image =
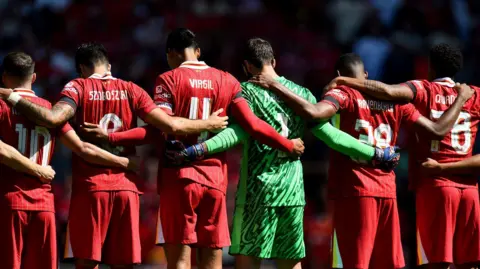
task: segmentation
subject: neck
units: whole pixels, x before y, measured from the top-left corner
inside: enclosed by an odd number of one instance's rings
[[[19,88],[20,89],[25,89],[32,90],[32,83],[26,82],[22,83],[16,83],[9,88],[15,89]]]
[[[264,67],[263,65],[261,72],[260,70],[260,74],[268,75],[276,80],[279,76],[274,69],[272,65],[265,65]]]
[[[197,56],[193,50],[185,50],[184,57],[184,61],[198,61],[198,60]]]
[[[99,66],[95,66],[93,70],[93,74],[92,75],[94,74],[98,74],[103,76],[104,75],[108,72],[110,71],[108,70],[107,66],[103,65],[97,65]]]

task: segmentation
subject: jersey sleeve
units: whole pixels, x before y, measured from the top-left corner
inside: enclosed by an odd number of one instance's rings
[[[413,104],[410,103],[405,105],[400,106],[402,117],[402,122],[410,126],[414,124],[418,119],[420,116],[420,114]]]
[[[306,98],[310,103],[315,104],[317,103],[316,97],[312,94],[310,90],[305,88],[306,96]]]
[[[173,115],[174,103],[174,96],[173,92],[174,86],[174,80],[172,72],[167,72],[157,77],[155,85],[154,96],[154,100],[156,105],[170,115]]]
[[[351,104],[351,99],[349,95],[344,89],[337,88],[328,91],[323,98],[322,101],[330,104],[336,108],[337,110],[341,110],[349,108]]]
[[[64,135],[70,131],[74,129],[73,128],[67,121],[65,124],[57,129],[57,134],[58,132],[59,136],[63,136]]]
[[[416,107],[423,107],[427,105],[428,103],[428,93],[425,86],[428,86],[426,81],[414,80],[405,83],[412,91],[414,96],[412,102]]]
[[[230,86],[232,89],[232,95],[231,99],[233,103],[239,102],[239,101],[243,100],[243,96],[242,92],[243,92],[242,86],[238,80],[234,77],[232,75],[228,74],[229,78],[229,83],[232,85]]]
[[[75,110],[79,107],[80,107],[82,102],[81,101],[83,97],[83,84],[84,83],[77,79],[69,82],[65,85],[63,89],[60,93],[60,97],[58,101],[59,102],[65,103],[69,105]]]
[[[156,108],[156,107],[153,101],[146,91],[141,88],[137,85],[133,83],[131,83],[132,90],[134,94],[133,102],[133,106],[136,113],[143,121],[144,119],[146,114],[150,113],[152,110]]]

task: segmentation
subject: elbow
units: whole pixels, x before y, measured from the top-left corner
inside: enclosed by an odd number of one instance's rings
[[[446,129],[444,130],[439,129],[435,128],[432,128],[431,133],[432,138],[438,140],[439,140],[443,139],[445,135],[450,131]]]
[[[75,154],[79,156],[81,158],[85,160],[87,160],[89,155],[89,148],[87,143],[82,142],[80,146],[75,149]]]

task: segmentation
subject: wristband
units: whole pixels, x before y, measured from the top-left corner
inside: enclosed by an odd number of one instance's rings
[[[12,92],[7,99],[8,102],[13,106],[14,106],[18,103],[21,98],[22,98],[20,94],[15,92]]]

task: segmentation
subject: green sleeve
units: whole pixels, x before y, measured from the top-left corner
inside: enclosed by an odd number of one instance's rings
[[[227,128],[213,137],[205,141],[207,147],[208,155],[213,154],[225,151],[235,146],[248,138],[249,134],[245,131],[237,124],[232,124]]]
[[[311,130],[314,135],[318,138],[323,141],[331,148],[341,153],[357,159],[367,160],[367,161],[371,160],[374,156],[375,149],[372,147],[363,143],[344,132],[334,127],[325,120],[316,126]]]

